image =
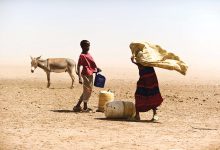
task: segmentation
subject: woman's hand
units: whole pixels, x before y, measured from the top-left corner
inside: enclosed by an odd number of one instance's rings
[[[135,56],[132,56],[131,58],[131,62],[137,65],[139,65],[135,60]]]
[[[131,62],[134,63],[135,63],[134,59],[135,59],[133,55],[131,58]]]

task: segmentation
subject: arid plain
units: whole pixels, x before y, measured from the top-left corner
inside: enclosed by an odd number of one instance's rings
[[[50,89],[46,88],[46,76],[44,72],[38,68],[34,74],[30,74],[30,67],[1,67],[0,78],[0,107],[1,113],[0,117],[1,121],[0,127],[1,131],[0,136],[0,149],[4,150],[25,149],[23,150],[34,149],[58,149],[74,149],[78,150],[85,149],[91,150],[104,149],[112,150],[121,149],[131,150],[148,149],[159,149],[163,150],[174,149],[178,150],[187,149],[194,150],[220,149],[220,82],[217,78],[204,79],[187,77],[175,78],[175,76],[182,76],[176,73],[168,71],[165,73],[176,74],[165,81],[165,77],[158,73],[160,88],[164,101],[160,107],[158,113],[160,118],[158,123],[153,123],[149,121],[152,116],[152,112],[141,113],[142,122],[133,122],[125,120],[107,120],[102,112],[94,112],[97,108],[99,91],[110,89],[115,92],[115,100],[134,101],[134,94],[138,77],[137,69],[129,70],[123,72],[103,69],[103,72],[107,78],[106,86],[104,89],[98,88],[94,89],[89,105],[94,111],[90,113],[78,113],[72,112],[73,105],[76,103],[82,91],[82,87],[78,82],[77,78],[73,89],[69,88],[71,83],[70,78],[64,73],[51,75],[52,83]]]

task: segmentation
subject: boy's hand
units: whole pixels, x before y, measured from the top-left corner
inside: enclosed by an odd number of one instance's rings
[[[101,72],[102,70],[99,68],[97,68],[97,72]]]
[[[79,78],[79,84],[82,84],[82,78]]]

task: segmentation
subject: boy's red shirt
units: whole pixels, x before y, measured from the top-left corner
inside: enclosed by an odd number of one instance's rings
[[[91,75],[95,72],[96,72],[97,67],[95,62],[94,61],[94,60],[90,54],[88,53],[86,54],[80,54],[79,58],[78,63],[79,66],[83,66],[83,69],[81,73],[83,75]]]

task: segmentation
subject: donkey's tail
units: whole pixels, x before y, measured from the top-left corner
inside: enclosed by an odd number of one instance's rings
[[[76,74],[78,75],[77,66],[75,61],[71,59],[67,59],[67,61],[70,65],[72,69],[73,66],[75,69]]]

